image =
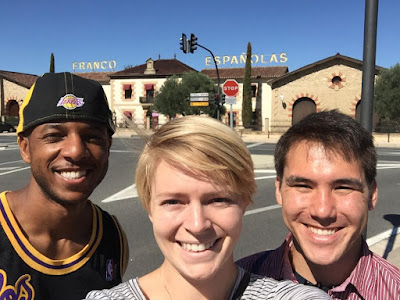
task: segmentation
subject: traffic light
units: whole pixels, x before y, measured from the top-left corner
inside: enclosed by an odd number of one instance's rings
[[[197,38],[192,32],[189,44],[190,46],[190,53],[194,53],[194,52],[197,48]]]
[[[220,95],[216,94],[214,96],[214,101],[212,102],[216,105],[219,105],[219,99],[220,101],[219,96]]]
[[[180,39],[180,43],[181,47],[180,48],[183,52],[184,53],[188,53],[188,41],[186,35],[187,34],[182,33],[182,37]]]
[[[221,105],[224,105],[225,103],[225,96],[227,95],[223,94],[221,96],[221,102],[220,100]]]

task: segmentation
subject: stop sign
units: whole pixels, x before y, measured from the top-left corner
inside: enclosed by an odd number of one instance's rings
[[[230,79],[228,80],[226,80],[223,85],[223,93],[227,96],[232,96],[230,97],[236,96],[236,95],[239,91],[239,85],[236,80]]]

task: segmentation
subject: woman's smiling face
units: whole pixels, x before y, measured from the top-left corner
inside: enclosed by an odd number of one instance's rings
[[[245,201],[237,194],[224,187],[209,181],[203,177],[194,178],[193,174],[189,174],[180,168],[176,168],[162,160],[155,173],[152,186],[150,212],[149,216],[152,223],[155,238],[168,264],[185,278],[195,280],[208,279],[225,270],[230,270],[234,263],[233,252],[240,235],[242,226],[242,218],[246,208]]]

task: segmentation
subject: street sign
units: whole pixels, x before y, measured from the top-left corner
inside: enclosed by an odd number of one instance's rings
[[[206,102],[192,101],[194,102],[190,102],[190,106],[209,106],[209,102],[208,101]]]
[[[190,101],[193,102],[202,102],[209,101],[209,93],[190,93]]]
[[[236,96],[226,96],[225,99],[225,104],[236,104]]]
[[[190,93],[190,97],[208,97],[209,95],[209,93]]]
[[[223,85],[223,93],[227,96],[232,96],[230,97],[236,96],[239,91],[239,85],[236,80],[232,79],[229,79],[225,81]]]

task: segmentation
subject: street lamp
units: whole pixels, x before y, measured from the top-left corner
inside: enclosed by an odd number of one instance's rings
[[[282,94],[280,94],[280,97],[283,109],[286,109],[286,103],[284,101],[284,95]]]

